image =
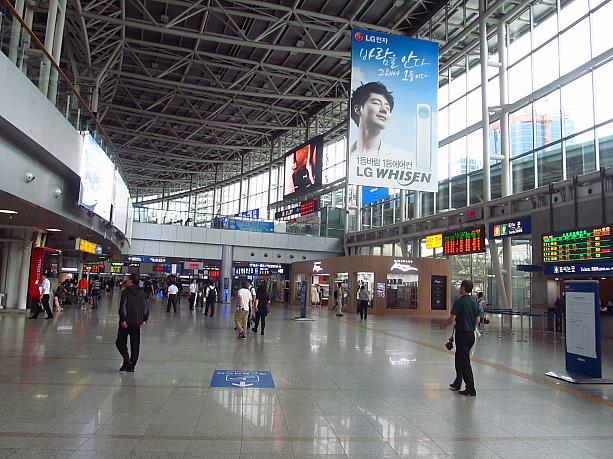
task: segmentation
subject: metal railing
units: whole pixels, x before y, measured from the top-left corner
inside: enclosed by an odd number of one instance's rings
[[[78,90],[78,83],[71,80],[39,38],[32,30],[32,11],[23,18],[9,0],[0,0],[0,49],[44,95],[77,131],[88,131],[116,164],[125,179],[125,174],[120,159],[112,142],[86,100]]]

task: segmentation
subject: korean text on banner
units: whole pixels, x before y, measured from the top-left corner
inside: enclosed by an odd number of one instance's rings
[[[438,43],[418,39],[359,29],[352,29],[352,64],[350,113],[349,184],[437,192],[437,133]]]

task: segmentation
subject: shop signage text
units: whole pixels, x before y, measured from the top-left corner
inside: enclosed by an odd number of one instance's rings
[[[404,260],[400,259],[398,260],[394,260],[394,261],[390,269],[390,271],[399,271],[403,272],[418,271],[417,267],[413,266],[413,260]]]
[[[319,273],[323,271],[323,266],[322,268],[321,263],[323,262],[317,261],[313,263],[313,272],[315,273]]]

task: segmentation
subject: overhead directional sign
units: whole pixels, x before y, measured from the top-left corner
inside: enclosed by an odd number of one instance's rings
[[[211,380],[210,387],[261,388],[276,388],[270,371],[250,370],[215,370]]]
[[[102,246],[86,240],[81,238],[76,238],[75,245],[75,250],[93,254],[98,255],[102,255],[103,251],[103,247]]]
[[[489,225],[489,239],[497,238],[501,238],[527,234],[531,234],[531,216],[521,217],[517,219],[501,222],[493,223]]]

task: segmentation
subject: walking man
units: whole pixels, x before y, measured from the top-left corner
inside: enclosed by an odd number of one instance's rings
[[[461,395],[472,396],[476,396],[473,374],[470,359],[470,350],[475,342],[475,330],[479,321],[479,312],[477,303],[471,295],[473,284],[471,280],[462,280],[460,288],[461,297],[454,301],[449,318],[439,325],[441,329],[452,324],[455,320],[455,341],[456,345],[455,360],[456,377],[454,381],[450,386],[451,390],[458,391]],[[460,391],[463,380],[465,384],[465,390]]]
[[[203,315],[208,316],[209,309],[211,312],[209,317],[214,317],[215,308],[215,304],[217,297],[217,293],[214,282],[211,282],[206,288],[204,293],[205,297],[206,304],[205,309]]]
[[[40,302],[36,302],[35,307],[34,305],[35,311],[31,313],[30,319],[36,319],[41,311],[43,306],[47,316],[46,319],[53,319],[53,314],[50,307],[50,299],[51,287],[50,282],[47,276],[47,273],[43,273],[41,281],[39,286],[40,298],[39,296]]]
[[[234,320],[236,328],[239,332],[238,339],[246,339],[246,332],[248,328],[248,323],[249,315],[253,299],[251,292],[249,290],[249,284],[247,281],[243,281],[237,295],[237,308],[235,312]]]
[[[81,305],[81,309],[85,309],[85,305],[87,304],[88,286],[88,280],[86,275],[84,274],[80,280],[79,279],[78,288],[78,301]]]
[[[172,282],[169,286],[167,291],[168,295],[167,309],[166,312],[170,312],[170,308],[172,304],[173,310],[175,314],[177,311],[177,298],[179,290],[178,290],[177,286],[173,283]]]
[[[140,330],[148,319],[149,315],[149,309],[144,291],[138,287],[139,283],[139,276],[133,272],[126,282],[126,286],[121,295],[120,304],[118,312],[119,316],[119,325],[116,342],[116,346],[123,359],[123,363],[119,371],[133,372],[139,358],[140,338]],[[127,345],[128,336],[130,339],[130,348],[131,356],[128,352]]]
[[[92,309],[97,309],[99,305],[100,295],[101,290],[102,286],[101,282],[97,276],[94,276],[92,281],[90,284],[90,292],[92,299]]]

